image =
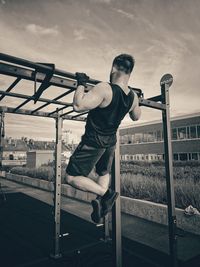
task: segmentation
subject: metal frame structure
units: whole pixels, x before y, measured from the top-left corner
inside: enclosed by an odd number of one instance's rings
[[[61,99],[76,90],[77,84],[75,74],[56,69],[54,64],[36,63],[30,61],[0,53],[0,74],[17,78],[7,89],[0,90],[0,102],[6,97],[12,97],[24,100],[17,107],[0,106],[1,119],[5,113],[9,113],[50,118],[55,119],[56,123],[56,142],[55,165],[54,207],[54,216],[55,228],[53,257],[57,258],[61,257],[60,240],[61,235],[60,230],[61,191],[61,160],[62,138],[62,125],[64,120],[86,121],[85,112],[74,115],[70,114],[74,112],[72,103],[66,102]],[[165,156],[166,178],[167,186],[168,208],[169,244],[170,257],[171,261],[170,266],[176,267],[177,265],[176,222],[173,177],[170,118],[169,107],[169,88],[172,83],[173,77],[169,74],[165,74],[161,80],[161,95],[146,99],[142,97],[139,99],[140,105],[160,110],[162,110],[164,135]],[[112,238],[114,266],[118,267],[122,267],[121,221],[120,198],[119,196],[112,210]],[[118,132],[118,140],[115,153],[115,157],[112,168],[112,186],[115,191],[120,192],[120,167],[119,134]],[[32,95],[10,92],[19,84],[21,80],[27,80],[32,82],[34,91]],[[41,96],[43,92],[53,86],[63,88],[64,92],[60,95],[52,99],[42,98]],[[109,232],[108,217],[106,217],[104,223],[104,240],[109,240]],[[42,102],[41,106],[32,110],[23,108],[26,104],[32,102]],[[56,109],[50,112],[45,112],[41,109],[53,104],[57,105]],[[90,79],[87,85],[88,90],[101,81]],[[1,139],[1,155],[2,153],[2,137]],[[37,88],[38,83],[39,87]]]

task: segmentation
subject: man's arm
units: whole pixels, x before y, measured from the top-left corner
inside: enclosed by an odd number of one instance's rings
[[[78,86],[75,92],[73,100],[73,107],[76,112],[83,112],[88,110],[93,109],[100,105],[105,98],[105,92],[104,83],[100,83],[96,85],[90,90],[91,91],[85,92],[85,87],[81,85]]]
[[[139,120],[139,119],[141,115],[141,108],[139,106],[139,100],[137,95],[134,91],[134,100],[131,108],[129,112],[129,115],[132,120],[135,121]]]

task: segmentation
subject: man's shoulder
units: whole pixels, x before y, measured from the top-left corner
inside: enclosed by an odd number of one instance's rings
[[[106,89],[106,88],[110,88],[110,84],[107,82],[100,82],[94,86],[97,88]]]
[[[112,93],[112,89],[109,83],[105,82],[102,82],[98,83],[95,87],[96,91],[98,91],[102,96],[102,97],[106,98]]]

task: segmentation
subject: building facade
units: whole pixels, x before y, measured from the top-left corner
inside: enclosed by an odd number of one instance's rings
[[[162,122],[160,121],[156,121],[133,126],[120,127],[119,134],[120,132],[120,151],[122,160],[142,160],[146,161],[163,160],[164,158],[164,148]],[[172,142],[173,160],[178,161],[200,160],[200,113],[190,114],[190,115],[171,118],[171,130]]]

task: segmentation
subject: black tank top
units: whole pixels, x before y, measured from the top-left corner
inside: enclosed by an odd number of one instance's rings
[[[113,94],[111,102],[109,105],[103,108],[98,107],[93,109],[89,111],[87,118],[85,129],[85,133],[82,137],[82,141],[87,144],[97,147],[110,147],[116,144],[116,133],[119,126],[122,120],[129,111],[133,103],[134,97],[134,93],[131,88],[127,96],[122,89],[118,85],[114,84],[110,84]]]

